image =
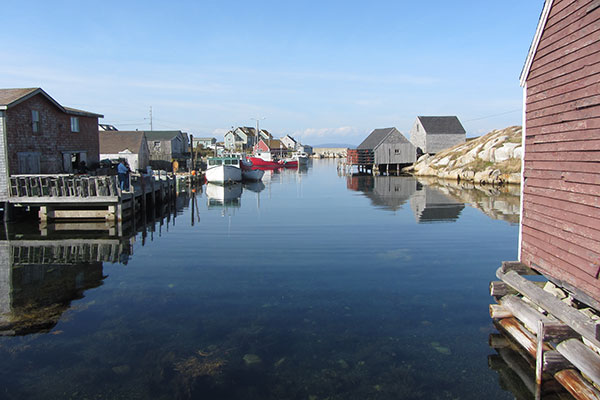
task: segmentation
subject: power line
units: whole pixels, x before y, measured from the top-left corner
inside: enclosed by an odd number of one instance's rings
[[[491,115],[486,116],[472,119],[468,120],[463,121],[466,122],[481,120],[495,117],[523,111],[520,109],[516,109],[514,110],[513,110],[497,114]]]

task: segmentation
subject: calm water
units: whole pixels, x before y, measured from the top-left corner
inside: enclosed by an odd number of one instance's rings
[[[507,195],[491,195],[481,190],[434,186],[403,177],[338,177],[335,161],[317,160],[305,171],[290,170],[266,175],[263,184],[222,188],[205,186],[194,198],[180,196],[177,216],[151,225],[153,231],[119,243],[88,232],[83,241],[68,232],[48,236],[41,245],[34,229],[11,227],[11,241],[2,241],[0,279],[0,329],[6,336],[0,337],[0,398],[148,399],[509,399],[515,397],[499,381],[499,373],[488,366],[488,356],[495,354],[488,344],[488,336],[495,331],[488,313],[488,285],[501,261],[516,259],[518,235],[518,197]],[[88,262],[90,255],[113,262]],[[91,250],[98,243],[104,250]]]

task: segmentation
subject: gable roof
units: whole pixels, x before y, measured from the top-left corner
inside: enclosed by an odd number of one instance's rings
[[[80,116],[85,116],[103,118],[103,115],[67,107],[62,106],[42,89],[40,88],[13,88],[11,89],[0,89],[0,109],[7,109],[16,105],[36,95],[41,94],[60,110],[65,113]]]
[[[165,140],[170,140],[183,134],[181,131],[118,131],[121,132],[130,134],[133,133],[137,133],[139,132],[144,133],[147,140],[152,140],[156,141]]]
[[[373,130],[371,134],[356,148],[362,150],[370,150],[374,149],[380,145],[391,133],[395,131],[407,141],[409,141],[394,127],[389,128],[385,128],[377,129]]]
[[[427,134],[467,134],[464,128],[456,116],[419,116],[417,117],[420,121],[422,126]]]
[[[123,131],[100,131],[99,136],[100,154],[115,154],[123,151],[127,149],[133,153],[138,154],[145,138],[144,132],[138,131],[129,132]]]
[[[553,2],[553,0],[545,0],[544,6],[542,10],[534,38],[530,46],[529,52],[522,70],[520,78],[520,83],[522,87],[524,87],[532,65],[535,54],[539,45],[540,40],[548,18]]]

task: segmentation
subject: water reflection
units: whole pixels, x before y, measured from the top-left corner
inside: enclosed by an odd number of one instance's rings
[[[528,354],[509,338],[503,334],[490,334],[489,339],[490,347],[496,352],[488,356],[488,367],[497,372],[500,385],[503,389],[512,393],[517,400],[534,400],[538,391],[535,375],[536,375],[535,368],[536,360]],[[544,399],[555,399],[572,400],[573,398],[558,382],[549,376],[545,376],[538,394]]]
[[[359,191],[369,198],[374,206],[393,211],[400,209],[408,200],[418,223],[451,222],[458,220],[466,204],[480,210],[487,215],[495,219],[499,219],[518,224],[519,220],[520,196],[519,187],[507,186],[501,188],[427,178],[417,178],[406,176],[385,176],[353,175],[347,177],[347,189]]]
[[[464,203],[458,201],[444,194],[440,191],[430,186],[424,185],[417,183],[417,189],[410,200],[410,204],[416,219],[420,223],[441,222],[448,221],[446,222],[456,221],[459,217],[461,212],[464,208]]]
[[[127,265],[133,253],[134,244],[139,238],[143,247],[148,237],[152,242],[156,231],[161,235],[163,226],[174,225],[176,215],[190,204],[190,193],[183,192],[178,194],[175,202],[132,219],[123,226],[106,222],[23,222],[17,225],[5,225],[5,229],[0,232],[0,336],[14,336],[50,332],[56,325],[65,311],[69,309],[72,301],[83,298],[85,291],[101,286],[106,276],[103,271],[104,263],[116,263]],[[124,229],[126,236],[118,231]]]

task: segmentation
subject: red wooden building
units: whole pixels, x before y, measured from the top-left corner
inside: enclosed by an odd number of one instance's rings
[[[520,260],[585,299],[600,305],[600,127],[600,0],[546,0],[537,31],[521,76],[521,83],[524,89],[524,149],[520,246]]]

